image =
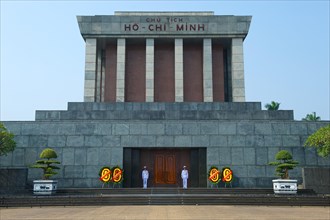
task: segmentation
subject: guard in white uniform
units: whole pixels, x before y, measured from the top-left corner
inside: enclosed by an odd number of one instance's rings
[[[186,189],[187,189],[187,185],[188,175],[188,170],[186,170],[186,166],[183,166],[183,169],[181,173],[181,177],[183,182],[183,188]]]
[[[144,166],[144,168],[142,172],[143,186],[144,189],[148,188],[147,187],[147,182],[149,177],[149,173],[146,166]]]

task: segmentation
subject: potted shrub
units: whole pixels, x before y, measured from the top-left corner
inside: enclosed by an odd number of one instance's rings
[[[278,177],[279,175],[281,179],[277,179],[273,180],[273,185],[274,193],[277,194],[296,194],[297,192],[297,180],[293,180],[289,179],[289,170],[291,170],[295,167],[297,166],[298,162],[293,160],[291,154],[286,150],[281,150],[276,154],[275,159],[278,161],[270,162],[269,165],[277,166],[275,170]]]
[[[40,156],[40,160],[37,160],[35,164],[30,167],[33,168],[38,168],[43,170],[43,173],[42,180],[35,180],[33,181],[34,185],[34,194],[39,195],[48,195],[55,194],[57,189],[57,180],[50,180],[49,178],[58,173],[54,171],[60,168],[54,164],[60,164],[60,162],[52,158],[57,158],[57,154],[54,150],[50,148],[46,148],[41,152]]]

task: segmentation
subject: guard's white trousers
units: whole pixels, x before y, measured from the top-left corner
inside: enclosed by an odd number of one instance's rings
[[[185,179],[181,179],[183,180],[183,188],[187,188],[187,179],[183,178]]]
[[[147,188],[147,181],[148,179],[147,178],[143,178],[143,188]]]

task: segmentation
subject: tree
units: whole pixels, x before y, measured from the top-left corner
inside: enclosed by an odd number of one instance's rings
[[[318,155],[322,157],[328,157],[330,154],[330,124],[328,125],[319,129],[314,133],[308,137],[304,145],[306,147],[315,147],[317,150]]]
[[[280,105],[280,103],[273,101],[269,104],[268,102],[265,106],[265,108],[268,110],[278,110]]]
[[[302,120],[307,121],[319,121],[321,118],[318,116],[317,116],[315,112],[312,112],[312,114],[307,114],[305,118],[302,118]]]
[[[41,160],[37,160],[35,164],[30,167],[35,168],[39,168],[43,170],[43,179],[46,180],[47,180],[52,176],[57,174],[58,173],[53,170],[57,169],[61,169],[59,167],[54,165],[55,164],[60,164],[60,162],[56,160],[50,160],[53,158],[57,158],[57,154],[56,151],[50,148],[46,148],[41,152],[40,156],[39,156]]]
[[[281,150],[276,154],[275,159],[278,160],[274,162],[270,162],[269,165],[272,165],[277,166],[275,170],[276,171],[276,175],[281,177],[281,179],[288,179],[289,177],[288,171],[293,169],[293,168],[297,166],[298,162],[293,160],[292,157],[292,155],[286,150]]]
[[[1,123],[0,124],[0,156],[7,155],[7,153],[8,153],[14,150],[16,146],[16,142],[14,140],[14,134],[8,131],[5,126]]]

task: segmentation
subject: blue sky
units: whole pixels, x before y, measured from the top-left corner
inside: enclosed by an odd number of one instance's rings
[[[114,11],[213,11],[217,15],[253,15],[249,33],[244,43],[246,101],[256,101],[261,102],[263,106],[273,100],[281,103],[280,109],[287,110],[294,110],[295,119],[300,120],[308,114],[315,111],[323,120],[329,120],[330,115],[329,104],[329,58],[329,31],[329,0],[316,1],[210,1],[89,1],[17,1],[1,0],[1,68],[0,121],[34,120],[35,110],[66,110],[68,102],[83,102],[84,61],[84,42],[80,34],[76,18],[77,15],[113,15]]]

